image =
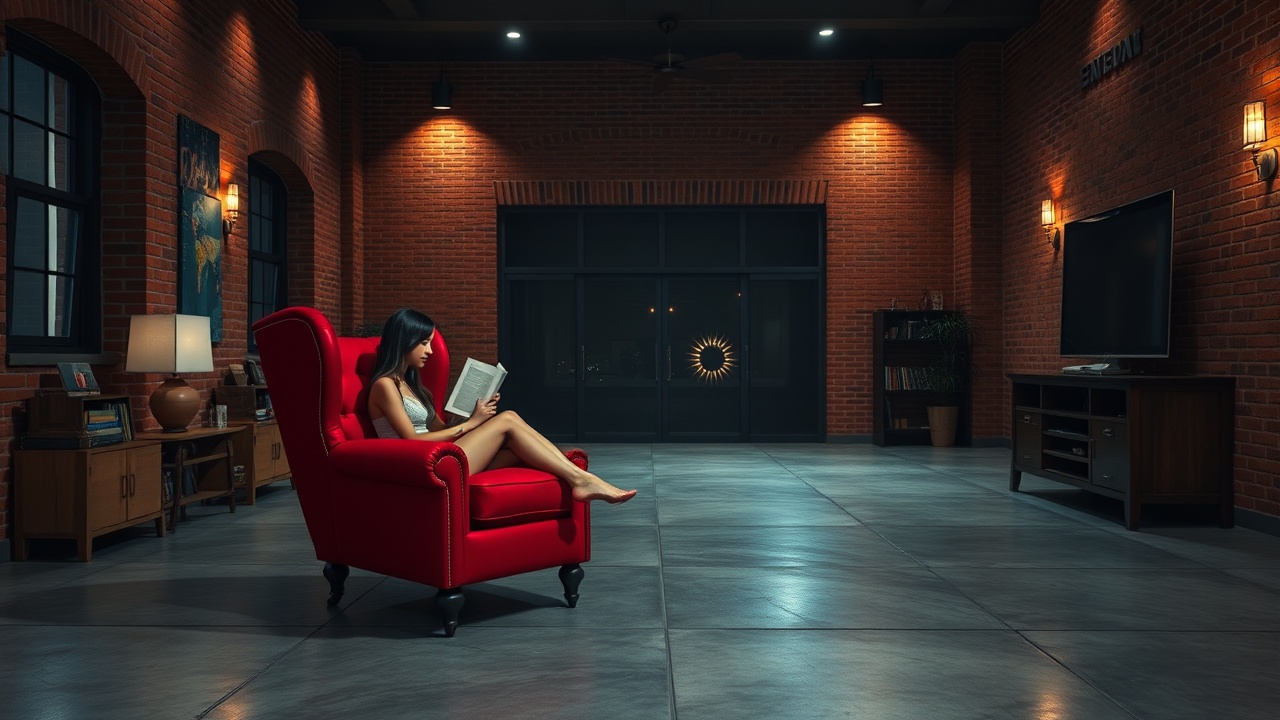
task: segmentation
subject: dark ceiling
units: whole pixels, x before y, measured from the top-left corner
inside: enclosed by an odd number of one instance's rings
[[[493,61],[583,60],[609,56],[648,60],[668,48],[658,21],[669,18],[679,21],[670,37],[672,50],[688,58],[737,51],[747,60],[886,58],[951,58],[969,41],[1004,41],[1016,31],[1039,19],[1039,0],[296,0],[300,27],[325,34],[338,47],[355,47],[369,60]],[[823,27],[836,31],[827,38],[817,35]],[[507,39],[507,31],[520,31],[520,39]]]

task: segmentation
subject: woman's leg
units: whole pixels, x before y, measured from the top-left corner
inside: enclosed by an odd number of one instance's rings
[[[530,426],[518,414],[505,410],[454,442],[467,454],[468,464],[475,468],[488,468],[496,461],[501,465],[507,464],[504,457],[508,451],[530,466],[550,473],[571,485],[574,499],[579,501],[602,500],[612,503],[624,502],[636,494],[635,490],[622,491],[592,473],[583,470],[569,460],[561,450]]]

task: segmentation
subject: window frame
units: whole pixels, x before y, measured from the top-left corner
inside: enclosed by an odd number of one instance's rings
[[[264,312],[263,316],[287,306],[288,290],[288,254],[287,239],[288,191],[283,179],[266,164],[250,158],[248,165],[249,183],[249,199],[247,213],[246,243],[247,251],[247,349],[250,354],[256,353],[257,348],[252,326],[259,318],[255,316],[255,307],[267,304],[264,299],[258,298],[255,271],[256,261],[276,267],[278,281],[270,312]],[[258,195],[254,188],[267,187],[272,193],[272,214],[268,223],[259,223],[261,215],[258,211]],[[256,229],[269,224],[273,238],[272,246],[279,249],[279,253],[270,253],[257,249],[254,242]]]
[[[8,125],[5,172],[7,217],[6,248],[6,307],[5,318],[7,364],[14,366],[52,364],[61,361],[111,362],[117,355],[103,352],[102,244],[100,219],[101,117],[102,100],[96,84],[81,66],[34,38],[13,28],[6,28],[5,87],[7,107],[0,111],[0,121]],[[19,226],[17,207],[20,198],[74,210],[80,214],[71,304],[70,330],[68,336],[14,335],[12,317],[14,312],[16,239]],[[58,75],[69,83],[68,125],[72,163],[68,189],[60,189],[11,175],[15,148],[12,74],[18,56],[48,72]],[[45,131],[50,130],[46,117]]]

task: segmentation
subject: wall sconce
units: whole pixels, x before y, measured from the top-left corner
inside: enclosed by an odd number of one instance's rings
[[[862,84],[862,105],[868,107],[877,107],[883,105],[883,83],[881,78],[875,76],[874,71],[874,61],[872,61],[869,68],[868,74]]]
[[[224,238],[229,237],[233,232],[239,213],[239,186],[235,183],[228,184],[223,207],[223,222]]]
[[[1259,180],[1268,180],[1276,175],[1278,163],[1278,153],[1276,147],[1260,151],[1260,147],[1267,139],[1265,104],[1264,100],[1245,104],[1244,109],[1243,140],[1244,149],[1252,151],[1254,164],[1257,171]]]
[[[1056,215],[1054,203],[1052,199],[1047,199],[1042,201],[1041,206],[1041,223],[1044,229],[1047,242],[1053,249],[1056,254],[1061,249],[1061,235],[1059,230],[1056,226]]]
[[[432,109],[443,110],[451,109],[451,85],[447,79],[444,68],[442,65],[439,78],[433,85],[432,90]]]

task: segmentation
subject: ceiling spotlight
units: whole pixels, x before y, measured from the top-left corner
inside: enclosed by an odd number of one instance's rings
[[[829,28],[825,28],[821,30],[817,33],[821,36],[826,37],[830,36],[834,34],[834,30]]]
[[[521,33],[517,31],[510,31],[506,33],[506,37],[512,39],[517,39],[521,37]]]
[[[874,65],[873,61],[869,68],[868,75],[864,80],[862,86],[862,102],[863,106],[872,107],[881,106],[883,103],[883,83],[880,77],[875,76]]]
[[[443,65],[440,71],[439,79],[432,85],[432,109],[443,110],[451,109],[451,99],[452,91],[451,84],[448,80]]]

